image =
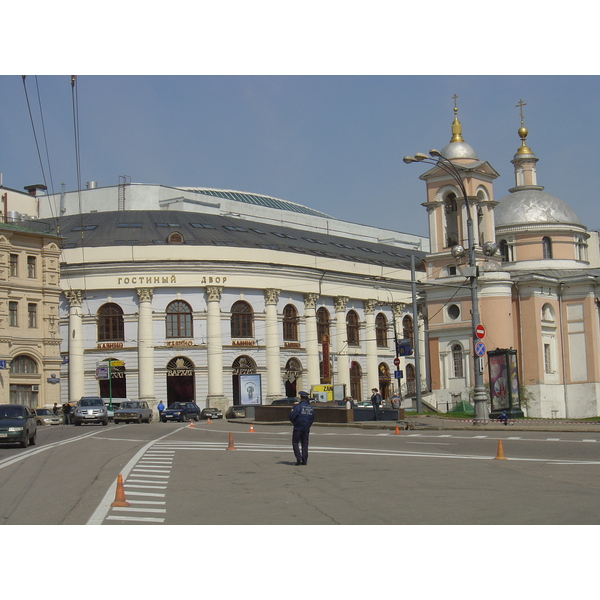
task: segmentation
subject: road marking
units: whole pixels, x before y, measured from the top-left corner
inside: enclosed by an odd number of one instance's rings
[[[115,515],[111,515],[106,518],[107,520],[126,521],[141,522],[148,523],[153,522],[160,523],[164,523],[164,519],[159,518],[145,517],[125,516]]]
[[[110,506],[115,496],[117,482],[115,477],[115,480],[108,489],[98,506],[88,521],[86,525],[99,525],[105,520],[111,507]],[[162,440],[179,431],[181,429],[177,428],[157,439],[149,442],[138,451],[125,466],[120,472],[126,482],[128,476],[138,461],[143,457],[147,450],[151,448]]]
[[[128,491],[128,496],[139,496],[158,497],[165,497],[165,493],[144,492]],[[137,486],[133,486],[131,487],[135,487]]]

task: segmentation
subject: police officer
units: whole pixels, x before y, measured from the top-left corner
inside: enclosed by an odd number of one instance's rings
[[[304,391],[299,392],[300,402],[296,404],[290,413],[289,419],[293,425],[292,445],[293,451],[297,461],[295,465],[307,465],[308,445],[310,428],[314,420],[314,409],[309,402],[309,394]]]

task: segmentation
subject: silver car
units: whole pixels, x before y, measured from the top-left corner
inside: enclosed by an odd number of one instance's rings
[[[120,422],[131,423],[129,422],[140,423],[145,422],[150,423],[153,417],[152,409],[150,409],[146,401],[125,401],[120,403],[120,408],[114,411],[114,417],[113,417],[115,424]]]
[[[98,397],[82,397],[72,411],[71,416],[72,421],[76,426],[80,426],[83,423],[100,423],[105,426],[108,425],[108,412],[106,407],[102,398]]]

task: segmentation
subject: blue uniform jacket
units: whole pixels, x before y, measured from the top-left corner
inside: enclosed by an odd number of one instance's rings
[[[301,400],[301,402],[295,405],[291,412],[290,411],[289,419],[292,423],[295,429],[306,431],[309,430],[314,420],[314,408],[309,404],[308,400]]]

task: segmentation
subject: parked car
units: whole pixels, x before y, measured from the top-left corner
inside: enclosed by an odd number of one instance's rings
[[[108,412],[106,407],[102,398],[98,397],[82,397],[76,406],[71,410],[71,420],[76,426],[80,426],[83,423],[100,423],[105,426],[108,425]]]
[[[131,400],[128,398],[103,398],[104,403],[107,409],[109,421],[112,421],[114,418],[114,411],[119,409],[122,402]]]
[[[289,398],[284,398],[275,400],[271,402],[271,405],[292,405],[300,401],[299,400],[299,399],[295,397],[287,397]]]
[[[36,444],[37,430],[36,416],[34,411],[23,405],[13,404],[0,404],[0,443],[18,443],[25,448]]]
[[[246,414],[246,410],[244,406],[234,405],[236,406],[230,406],[227,410],[225,416],[226,419],[239,418],[245,418]]]
[[[124,401],[120,403],[120,408],[115,410],[113,419],[115,423],[123,422],[128,423],[132,422],[139,423],[145,422],[150,423],[153,417],[152,408],[151,410],[146,401]]]
[[[51,409],[43,408],[35,408],[36,422],[37,426],[51,425],[55,425],[64,423],[64,418],[60,415],[54,414]]]
[[[161,422],[174,421],[178,421],[182,422],[188,420],[194,419],[195,421],[199,420],[201,411],[195,403],[191,402],[176,402],[171,404],[168,408],[164,409],[161,415]]]
[[[216,408],[204,408],[201,413],[200,418],[205,419],[211,418],[212,419],[223,419],[223,414],[221,410]]]

